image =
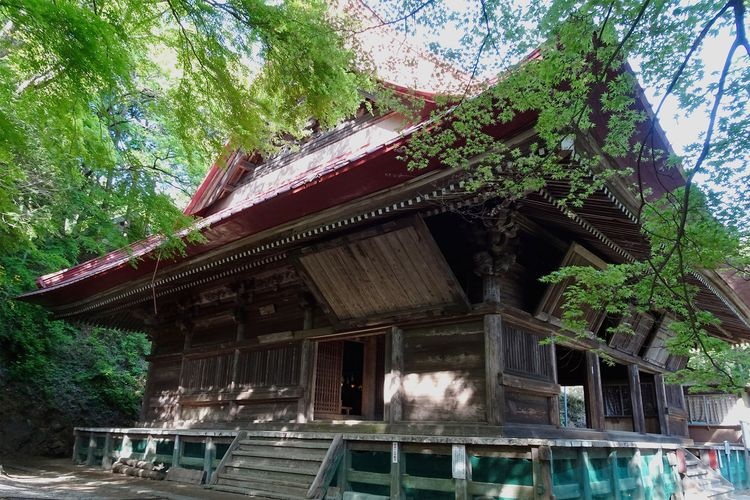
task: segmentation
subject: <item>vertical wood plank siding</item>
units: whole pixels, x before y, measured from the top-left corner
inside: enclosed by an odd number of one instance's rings
[[[403,418],[407,421],[459,421],[476,422],[485,421],[485,403],[484,331],[482,322],[442,325],[404,330]]]

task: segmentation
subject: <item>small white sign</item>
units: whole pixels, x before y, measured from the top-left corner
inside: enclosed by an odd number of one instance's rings
[[[466,479],[466,457],[465,446],[461,445],[452,445],[452,474],[454,479]]]
[[[399,445],[397,442],[393,442],[392,445],[392,463],[394,464],[398,464],[399,462]]]

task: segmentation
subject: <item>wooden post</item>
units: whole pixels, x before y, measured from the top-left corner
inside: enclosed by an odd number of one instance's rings
[[[151,460],[156,454],[156,441],[151,434],[147,439],[147,443],[145,451],[144,450],[143,460],[147,461],[151,461]]]
[[[72,457],[73,462],[76,463],[78,462],[78,455],[80,448],[80,434],[78,430],[74,430],[74,439]]]
[[[349,487],[347,474],[351,467],[351,453],[348,448],[348,442],[344,441],[344,455],[342,459],[339,464],[339,467],[337,475],[337,485],[339,489],[340,494],[342,497],[344,493]]]
[[[656,399],[660,429],[660,433],[664,435],[671,435],[668,416],[668,408],[666,400],[666,390],[662,374],[654,374],[654,382]]]
[[[174,421],[178,422],[181,416],[181,396],[184,391],[185,375],[185,368],[186,360],[185,353],[192,347],[193,324],[188,320],[182,320],[178,322],[178,326],[184,335],[183,352],[180,370],[177,400],[174,412]]]
[[[181,450],[181,439],[179,434],[176,434],[173,445],[173,451],[172,458],[171,467],[178,467],[180,462]]]
[[[603,398],[600,368],[600,362],[596,353],[591,351],[586,351],[586,399],[588,423],[591,429],[600,430],[605,430],[605,424],[603,406]]]
[[[362,396],[361,408],[362,416],[365,420],[374,420],[375,410],[375,401],[376,363],[377,345],[375,337],[371,336],[363,339],[364,348],[363,371]]]
[[[632,495],[632,498],[637,499],[643,499],[645,491],[643,474],[641,466],[642,459],[640,450],[636,449],[629,463],[629,475],[634,477],[636,488]]]
[[[639,370],[637,365],[632,364],[628,366],[628,373],[633,422],[634,431],[640,433],[645,433],[646,431],[643,403],[640,380]]]
[[[549,446],[538,446],[531,449],[532,464],[534,491],[534,500],[545,500],[553,498],[553,483],[551,471],[551,450]]]
[[[468,485],[470,478],[469,470],[470,466],[467,455],[465,445],[461,444],[454,444],[452,447],[452,474],[455,484],[455,500],[470,500]]]
[[[403,354],[403,331],[396,327],[392,327],[390,333],[391,342],[390,345],[390,372],[386,375],[385,386],[385,405],[389,423],[395,423],[402,420],[403,412],[402,402],[403,396],[402,378],[403,374],[404,359]]]
[[[105,442],[102,459],[102,464],[101,462],[102,469],[107,470],[111,469],[112,466],[113,438],[111,433],[107,433],[105,438]]]
[[[612,484],[612,493],[611,498],[614,500],[620,500],[622,496],[620,491],[619,482],[617,459],[617,453],[616,449],[612,449],[609,454],[607,459],[610,470],[610,480]]]
[[[504,369],[503,332],[502,317],[498,314],[489,314],[484,316],[484,335],[485,369],[486,413],[487,422],[491,425],[504,425],[504,388],[500,382]]]
[[[399,442],[392,442],[391,455],[390,488],[390,500],[401,500],[405,498],[404,492],[401,483],[401,478],[404,473],[405,466],[403,453]]]
[[[204,465],[203,469],[205,473],[205,484],[209,484],[211,480],[212,470],[213,466],[213,462],[216,456],[216,449],[212,437],[207,437],[204,442],[205,443],[204,458]]]
[[[317,344],[306,338],[301,344],[300,377],[299,385],[303,388],[302,395],[298,400],[297,423],[304,423],[312,421],[314,417],[315,383],[315,371]]]
[[[153,363],[149,362],[148,364],[146,382],[139,417],[141,423],[145,422],[148,415],[148,411],[150,406],[150,401],[152,389],[153,373]]]
[[[90,466],[94,465],[94,451],[96,448],[96,440],[94,432],[89,432],[89,444],[87,452],[86,465]]]
[[[241,302],[234,310],[233,318],[236,324],[235,342],[239,343],[246,338],[246,327],[245,310]],[[237,391],[237,383],[239,368],[240,356],[241,354],[239,348],[235,348],[233,353],[230,384],[229,388],[231,392]],[[234,420],[237,412],[237,404],[235,400],[230,400],[228,411],[228,416],[229,420]]]
[[[581,498],[588,500],[592,498],[591,482],[589,475],[589,470],[590,464],[587,450],[582,449],[578,449],[577,465],[579,474],[581,490]]]

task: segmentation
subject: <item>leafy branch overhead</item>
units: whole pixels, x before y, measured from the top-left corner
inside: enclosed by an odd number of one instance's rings
[[[0,0],[0,299],[0,376],[53,388],[47,383],[62,362],[59,345],[101,346],[76,337],[84,334],[62,323],[50,321],[43,311],[10,299],[33,288],[35,277],[66,267],[156,233],[171,235],[191,222],[179,209],[228,141],[234,147],[269,152],[281,137],[300,137],[311,119],[329,127],[358,109],[361,89],[368,87],[366,77],[353,71],[353,57],[327,20],[327,6],[323,1],[201,0]],[[131,414],[139,382],[126,374],[143,377],[141,366],[126,368],[122,390],[129,398],[100,394]],[[95,330],[104,339],[101,344],[115,349],[126,341],[111,332]],[[118,371],[103,360],[101,381],[118,378]],[[132,356],[141,357],[148,341],[139,335]],[[171,252],[184,249],[184,242],[174,238],[166,243]]]
[[[746,106],[750,83],[750,47],[746,34],[746,6],[742,0],[694,2],[687,6],[677,1],[555,1],[521,8],[507,2],[480,0],[458,12],[439,2],[409,2],[401,11],[417,13],[402,20],[396,7],[385,13],[422,31],[456,29],[465,34],[459,47],[433,44],[478,80],[480,75],[498,75],[478,97],[453,99],[452,107],[439,116],[444,128],[426,132],[410,145],[407,155],[414,168],[424,167],[434,156],[449,166],[467,169],[470,189],[492,190],[501,197],[519,200],[544,188],[549,181],[565,181],[569,187],[567,196],[557,201],[573,211],[607,182],[626,186],[631,195],[632,214],[650,247],[648,255],[632,255],[602,270],[580,267],[568,267],[545,278],[547,282],[575,281],[566,294],[565,326],[570,330],[586,336],[585,310],[604,309],[612,316],[626,316],[632,308],[678,317],[672,327],[677,335],[671,346],[674,352],[698,354],[678,378],[734,390],[750,382],[746,367],[724,362],[737,349],[708,335],[722,331],[717,317],[695,306],[700,273],[731,270],[746,275],[750,201],[750,137],[750,109]],[[668,100],[675,100],[684,111],[704,114],[702,136],[680,157],[660,142],[658,120]],[[510,148],[491,137],[493,121],[509,122],[522,113],[537,113],[535,141]],[[653,113],[639,110],[639,80],[661,97]],[[704,62],[718,56],[705,48],[723,42],[722,66],[707,74]],[[572,158],[564,159],[563,144],[576,148]],[[597,148],[591,137],[599,138],[604,146]],[[438,23],[432,20],[436,12],[441,12]]]

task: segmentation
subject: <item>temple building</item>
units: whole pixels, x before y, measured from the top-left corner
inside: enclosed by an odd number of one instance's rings
[[[634,218],[637,202],[624,179],[614,179],[575,209],[561,203],[569,187],[564,181],[550,181],[545,188],[511,204],[487,191],[465,189],[465,173],[435,163],[422,170],[407,170],[400,150],[416,132],[430,125],[436,96],[423,88],[411,89],[393,81],[393,91],[420,100],[420,113],[415,119],[370,103],[335,129],[316,131],[297,148],[268,157],[235,149],[210,170],[186,210],[205,239],[177,257],[156,258],[163,238],[156,236],[38,280],[39,288],[22,298],[50,309],[57,318],[147,333],[153,345],[139,426],[125,429],[78,428],[75,458],[93,463],[136,454],[178,469],[197,470],[211,488],[271,498],[665,498],[691,487],[688,476],[721,485],[713,470],[694,463],[688,429],[689,410],[682,387],[665,382],[664,373],[685,367],[686,360],[667,351],[672,317],[655,312],[616,319],[594,310],[587,315],[590,338],[577,338],[560,330],[564,284],[546,285],[539,278],[565,265],[604,266],[643,257],[650,249]],[[714,334],[734,343],[750,339],[750,309],[717,273],[695,275],[699,305],[722,319]],[[535,113],[524,113],[489,130],[498,141],[523,149],[535,140]],[[666,165],[641,171],[644,181],[655,190],[673,189],[684,183],[679,169]],[[575,152],[598,153],[602,138],[596,129],[559,148],[560,162],[575,162]],[[746,452],[733,447],[728,457],[737,463],[738,484],[748,485]],[[634,325],[635,335],[606,333],[618,320]],[[662,133],[658,134],[659,147],[669,150]],[[651,112],[639,95],[639,111]],[[602,352],[615,363],[601,361]]]

